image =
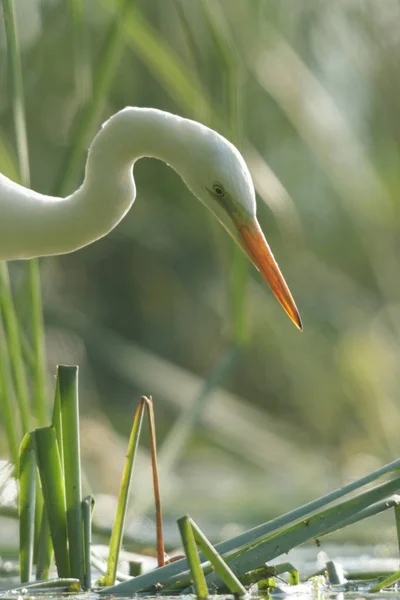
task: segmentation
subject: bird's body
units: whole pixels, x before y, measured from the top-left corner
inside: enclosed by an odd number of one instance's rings
[[[129,107],[117,113],[106,122],[94,139],[89,150],[84,181],[81,187],[68,197],[62,198],[43,195],[22,186],[0,174],[0,260],[26,259],[35,257],[68,253],[83,247],[104,236],[118,224],[133,204],[136,194],[132,167],[140,157],[153,157],[169,164],[182,178],[191,191],[210,209],[265,277],[279,300],[297,326],[302,327],[294,302],[257,223],[255,196],[252,180],[244,160],[236,148],[227,140],[214,131],[196,122],[154,109]]]

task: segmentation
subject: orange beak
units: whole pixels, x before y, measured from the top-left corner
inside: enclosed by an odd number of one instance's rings
[[[256,218],[247,225],[236,223],[240,238],[242,243],[242,247],[254,265],[261,273],[263,277],[270,287],[275,296],[294,324],[302,331],[302,325],[301,318],[293,298],[286,283],[261,229]]]

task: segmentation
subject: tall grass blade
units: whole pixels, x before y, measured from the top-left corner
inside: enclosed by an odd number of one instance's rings
[[[191,117],[197,116],[206,122],[213,112],[210,102],[206,97],[203,89],[194,72],[188,68],[181,59],[145,18],[136,5],[124,14],[122,31],[126,40],[148,69],[162,85],[178,105]],[[110,10],[115,10],[115,0],[97,0]]]
[[[142,398],[139,404],[135,414],[129,441],[125,464],[122,476],[116,514],[112,531],[109,549],[109,554],[106,574],[101,579],[101,585],[106,586],[110,586],[114,584],[116,576],[119,554],[121,546],[125,519],[133,468],[143,420],[144,411],[146,403]]]
[[[39,262],[38,260],[30,260],[27,265],[28,276],[29,303],[31,319],[31,332],[33,355],[33,407],[36,420],[39,425],[44,425],[48,423],[49,415],[49,409],[46,385],[46,369],[45,346],[42,301]]]
[[[1,129],[0,130],[0,169],[3,174],[13,180],[17,182],[20,176],[17,163],[17,159],[9,146],[7,141]]]
[[[69,8],[71,17],[72,25],[74,60],[75,90],[80,103],[84,104],[90,99],[91,93],[91,70],[90,59],[88,49],[88,32],[85,31],[84,14],[84,0],[69,0]]]
[[[396,506],[394,511],[395,515],[396,530],[397,536],[397,541],[399,552],[400,550],[400,506]]]
[[[185,552],[192,576],[197,599],[205,599],[209,597],[209,592],[204,574],[202,569],[190,518],[189,516],[184,516],[177,520]]]
[[[84,567],[84,572],[83,589],[88,591],[91,587],[91,555],[92,533],[92,517],[95,501],[93,496],[87,496],[82,501],[82,511],[83,533],[83,545]]]
[[[36,471],[36,494],[35,517],[35,527],[34,550],[34,563],[37,564],[37,557],[39,546],[40,534],[42,522],[43,514],[43,510],[44,504],[40,481],[40,477],[38,471]]]
[[[41,518],[39,537],[37,544],[36,578],[43,580],[48,578],[50,571],[51,563],[53,556],[53,546],[52,542],[49,522],[45,507],[43,507]],[[61,409],[59,387],[59,369],[57,369],[55,391],[55,395],[53,407],[52,425],[56,434],[57,444],[59,452],[62,471],[64,474],[64,464],[62,438]]]
[[[24,96],[22,70],[18,38],[14,6],[13,0],[3,0],[3,19],[6,35],[10,78],[11,82],[13,106],[14,125],[15,127],[19,165],[21,180],[24,185],[29,185],[30,180],[28,147],[27,138],[25,117]]]
[[[65,492],[64,481],[55,430],[52,426],[39,428],[35,430],[35,435],[37,454],[37,458],[43,493],[44,501],[49,522],[57,569],[60,577],[69,577],[70,570],[68,549]]]
[[[70,576],[78,579],[83,583],[84,568],[83,559],[82,506],[82,493],[80,455],[79,417],[78,374],[78,367],[61,365],[58,368],[58,383],[61,408],[62,441],[64,465],[64,475],[67,518],[67,525],[70,567]]]
[[[55,193],[63,196],[67,193],[69,187],[81,168],[82,153],[86,147],[89,138],[97,125],[115,75],[124,47],[124,36],[122,35],[126,14],[131,8],[132,0],[124,0],[116,14],[107,36],[104,47],[98,62],[99,66],[96,71],[93,84],[93,92],[91,100],[86,106],[79,117],[73,134],[69,152],[61,171],[61,176],[56,186]]]
[[[26,433],[30,428],[30,413],[28,389],[26,379],[23,360],[20,334],[17,317],[14,306],[7,264],[4,262],[0,262],[0,308],[2,315],[7,338],[8,350],[13,376],[18,407],[20,415],[23,432]]]
[[[15,415],[16,400],[14,386],[11,373],[11,368],[9,359],[7,343],[0,313],[0,408],[6,433],[10,457],[18,473],[19,447],[19,441],[21,432],[19,419]]]
[[[38,546],[36,568],[36,580],[44,580],[49,578],[52,559],[53,559],[53,547],[51,537],[50,526],[45,506],[43,507]]]
[[[59,450],[62,469],[64,472],[64,452],[63,448],[62,425],[61,400],[60,399],[60,380],[59,371],[60,367],[58,365],[57,370],[55,386],[55,394],[54,399],[52,421],[52,425],[55,430],[57,442]]]
[[[34,436],[30,433],[26,433],[20,447],[19,470],[19,481],[20,485],[19,494],[19,546],[20,578],[22,583],[31,581],[34,549],[35,514],[36,494],[36,470],[37,466]]]
[[[186,44],[189,64],[193,73],[200,73],[199,80],[201,80],[201,75],[204,71],[204,63],[201,49],[194,39],[190,24],[190,20],[186,15],[183,0],[174,0],[175,8],[179,21],[181,32]]]

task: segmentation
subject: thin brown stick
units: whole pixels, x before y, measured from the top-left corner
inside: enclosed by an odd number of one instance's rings
[[[165,565],[165,555],[163,535],[162,514],[159,481],[156,442],[155,421],[152,397],[148,398],[143,395],[142,400],[146,401],[150,436],[153,483],[155,507],[156,530],[157,544],[157,558],[159,567]]]

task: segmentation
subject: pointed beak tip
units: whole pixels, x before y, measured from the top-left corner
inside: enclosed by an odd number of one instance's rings
[[[296,320],[295,318],[294,323],[301,333],[303,330],[303,326],[301,318],[299,313],[297,311]]]
[[[257,219],[255,219],[248,225],[238,224],[237,226],[242,242],[242,247],[253,263],[260,272],[272,290],[275,296],[289,317],[298,329],[302,331],[303,327],[300,315],[293,298],[276,262],[267,242],[258,223]]]

